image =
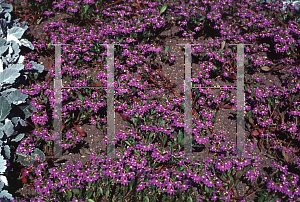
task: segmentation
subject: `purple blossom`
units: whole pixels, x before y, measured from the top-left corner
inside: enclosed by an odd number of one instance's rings
[[[213,182],[206,178],[206,180],[205,178],[203,182],[206,186],[210,187],[214,187],[215,186]]]
[[[216,168],[224,172],[225,171],[231,169],[232,165],[231,160],[230,162],[226,156],[225,158],[223,154],[222,153],[220,160],[219,158],[216,162]]]
[[[257,117],[257,121],[261,126],[266,127],[266,126],[271,124],[273,121],[271,118],[262,117],[264,118],[259,117],[258,119]]]

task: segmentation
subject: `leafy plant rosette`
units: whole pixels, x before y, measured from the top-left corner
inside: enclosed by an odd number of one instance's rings
[[[18,23],[19,19],[15,20],[11,20],[10,12],[13,10],[13,6],[5,3],[1,0],[0,3],[0,15],[1,17],[0,22],[1,26],[0,33],[0,78],[0,137],[1,153],[0,170],[1,174],[0,179],[0,184],[1,190],[0,195],[1,201],[12,200],[12,195],[7,190],[3,190],[4,185],[10,186],[6,177],[8,172],[7,168],[11,170],[10,163],[16,160],[17,155],[11,155],[11,152],[15,154],[15,142],[17,143],[23,138],[25,134],[19,132],[20,128],[27,125],[25,121],[31,114],[29,110],[35,108],[27,101],[28,95],[21,94],[21,90],[17,89],[27,78],[28,72],[24,72],[25,69],[23,64],[24,56],[20,55],[21,46],[24,46],[33,50],[34,49],[31,43],[26,39],[22,39],[22,36],[28,27],[26,22]],[[39,72],[43,71],[43,66],[33,62],[30,72]]]
[[[117,151],[119,156],[124,156],[119,160],[108,159],[102,152],[102,159],[96,160],[95,153],[100,151],[92,151],[89,165],[84,168],[79,165],[70,164],[57,168],[47,168],[47,161],[35,167],[36,180],[35,187],[40,194],[39,199],[53,197],[57,200],[81,200],[98,201],[101,197],[107,200],[121,200],[130,199],[150,201],[155,200],[187,200],[191,201],[197,198],[204,201],[226,200],[235,199],[245,201],[249,201],[248,197],[253,194],[257,195],[261,201],[274,201],[287,197],[291,199],[299,197],[299,191],[298,180],[293,173],[287,170],[287,165],[283,165],[279,162],[271,166],[279,169],[270,174],[258,171],[259,158],[237,160],[234,156],[235,143],[227,142],[224,134],[214,134],[208,137],[204,129],[208,130],[211,126],[217,107],[229,102],[234,103],[234,99],[228,95],[220,93],[220,97],[207,96],[209,100],[204,100],[209,91],[203,90],[196,92],[198,107],[193,113],[193,130],[193,146],[202,146],[209,140],[212,146],[210,150],[215,153],[213,158],[202,161],[182,160],[183,140],[183,105],[178,97],[172,100],[165,99],[152,103],[147,103],[143,101],[146,95],[139,92],[145,89],[146,83],[160,85],[164,80],[159,73],[146,68],[138,68],[138,72],[144,75],[138,79],[132,78],[127,73],[120,76],[116,85],[119,94],[123,93],[119,100],[125,101],[115,103],[128,121],[128,128],[116,136]],[[281,51],[280,57],[284,63],[284,58],[298,53],[299,49],[282,50],[272,42],[278,40],[268,29],[273,30],[272,26],[285,27],[289,25],[295,34],[286,36],[284,32],[277,31],[285,37],[299,39],[295,28],[299,25],[280,20],[275,20],[276,24],[267,24],[268,20],[260,19],[266,24],[258,24],[250,11],[257,12],[263,8],[255,4],[235,2],[221,11],[231,17],[236,15],[244,6],[249,6],[249,13],[240,19],[239,25],[245,25],[240,29],[248,31],[240,37],[235,33],[237,29],[221,21],[215,22],[220,14],[212,6],[220,8],[219,2],[203,2],[204,9],[198,5],[199,11],[208,11],[200,16],[209,16],[200,20],[205,22],[203,27],[194,28],[197,33],[203,28],[213,27],[215,23],[219,23],[219,35],[223,35],[221,39],[217,37],[210,42],[215,49],[208,47],[205,54],[214,56],[201,64],[206,73],[205,78],[209,78],[209,71],[216,71],[226,77],[233,76],[237,68],[229,62],[235,60],[236,53],[223,50],[227,43],[239,43],[243,37],[251,41],[247,35],[250,31],[268,34],[271,39],[271,50]],[[153,56],[160,51],[161,47],[152,47],[146,46],[139,46],[139,51],[126,47],[117,53],[119,62],[129,68],[139,62],[138,56],[150,54],[145,49],[152,50]],[[193,4],[174,8],[170,7],[163,11],[163,15],[174,10],[186,17],[186,21],[175,21],[183,26],[183,36],[187,36],[186,30],[193,26],[184,26],[193,21],[186,15],[192,11]],[[137,15],[134,19],[131,15],[123,18],[146,23],[150,27],[163,28],[160,23],[164,21],[164,16],[154,19],[150,22]],[[242,178],[249,187],[244,196],[238,196],[235,188]],[[142,33],[133,32],[126,36],[129,41],[147,37],[153,33],[149,30]],[[258,66],[271,64],[270,61],[263,61],[259,57],[249,57],[248,65]],[[252,51],[253,55],[259,50],[268,51],[268,46],[262,44],[246,49],[246,53]],[[44,137],[45,140],[52,140],[46,138],[48,133],[46,129],[35,129],[35,135]],[[106,38],[102,35],[103,41],[112,43],[118,41],[122,42],[126,38]],[[107,86],[105,79],[106,73],[104,69],[96,79],[102,79],[103,86]],[[280,12],[280,4],[275,3],[265,9],[271,9],[276,8],[275,12]],[[141,102],[137,105],[130,99],[132,95],[140,97]],[[44,112],[39,112],[44,114],[41,122],[37,117],[35,122],[45,125],[47,119]],[[192,185],[198,189],[199,197],[190,192]],[[49,103],[53,103],[53,95],[49,89],[45,94],[51,96]],[[64,117],[74,121],[74,115],[65,113]],[[155,13],[163,10],[164,4],[160,2],[159,9],[154,9]],[[148,5],[151,9],[159,4],[149,1]],[[195,82],[201,80],[204,75],[200,74],[198,78],[192,78]],[[114,21],[107,10],[107,21]],[[44,179],[37,177],[42,173],[48,173]],[[64,43],[71,39],[60,35]],[[42,107],[42,99],[33,105]],[[265,115],[266,108],[262,107],[260,113]],[[98,29],[101,31],[109,27],[103,25]],[[79,52],[81,63],[85,55]],[[272,12],[265,12],[264,15],[273,16]],[[204,108],[198,105],[210,106],[214,109]],[[201,52],[203,47],[192,49]],[[247,143],[252,151],[254,144]],[[74,70],[74,75],[80,74],[79,70]],[[81,39],[77,38],[78,42],[83,42],[84,34]],[[63,147],[69,147],[72,143],[66,143]],[[281,181],[276,180],[276,176],[281,176]],[[254,35],[252,41],[259,42]],[[153,37],[152,40],[160,41],[159,38]],[[82,104],[83,100],[79,97],[78,102]],[[261,123],[269,120],[258,119]],[[216,56],[216,46],[220,54]],[[224,51],[226,57],[220,57]],[[73,84],[78,84],[79,80],[75,80]],[[79,108],[74,104],[70,108]],[[258,156],[254,152],[249,156]],[[43,89],[38,84],[36,89]],[[90,106],[97,105],[86,102]],[[97,168],[98,163],[104,164]],[[116,70],[123,69],[121,65]],[[145,37],[138,37],[140,33]],[[106,50],[98,48],[100,52]],[[76,68],[81,64],[76,63]],[[219,43],[225,39],[225,43]],[[225,62],[225,67],[221,66]],[[73,137],[74,142],[77,137]]]

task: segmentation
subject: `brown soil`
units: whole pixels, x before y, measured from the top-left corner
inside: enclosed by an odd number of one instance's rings
[[[181,44],[189,40],[182,36],[181,37],[177,26],[175,25],[161,33],[160,37],[165,40],[165,45],[169,45],[171,50],[176,54],[175,63],[171,64],[160,63],[162,67],[163,74],[171,79],[171,83],[174,82],[177,86],[173,89],[179,94],[183,94],[181,87],[184,80],[184,50],[183,46],[176,46],[176,44]],[[86,148],[90,150],[94,150],[98,147],[105,150],[106,146],[103,142],[104,134],[103,132],[90,123],[79,122],[78,126],[82,128],[87,134],[83,139],[83,141],[74,148],[66,150],[63,154],[65,159],[74,160],[79,160],[84,164],[89,160],[89,156],[84,152],[83,148]],[[236,126],[236,111],[233,109],[221,109],[218,113],[216,121],[213,127],[214,131],[224,130],[230,140],[235,142]],[[24,34],[24,38],[30,39],[30,41],[37,40],[45,36],[44,28],[44,24],[50,21],[60,20],[69,23],[73,18],[69,15],[56,12],[54,17],[43,18],[40,23],[34,22]],[[281,86],[281,82],[279,78],[275,76],[270,73],[254,72],[263,79],[261,84]],[[14,192],[19,193],[27,199],[34,196],[35,190],[24,186],[17,190],[16,187],[20,187],[21,181],[20,179],[16,185],[11,185],[10,189],[15,189]],[[49,61],[54,61],[54,53],[50,56],[38,56],[37,61],[45,66],[45,81],[51,75],[47,69]],[[122,127],[126,125],[119,113],[116,113],[115,132],[122,130]],[[194,155],[198,155],[205,159],[209,156],[208,151],[210,145],[209,144],[201,151],[195,152]],[[222,85],[234,86],[235,82],[222,81],[218,77],[212,81],[217,85]],[[209,39],[210,38],[203,35],[196,40],[202,43],[208,43]],[[194,76],[198,69],[199,64],[193,62],[192,67],[192,73]],[[245,183],[239,182],[240,196],[244,193],[245,187]],[[246,132],[245,136],[247,139],[250,135],[251,130],[254,130],[248,125],[246,125]],[[263,167],[269,167],[272,160],[268,160],[262,161]],[[263,153],[260,155],[261,159],[268,159],[264,157],[265,152],[267,152],[263,149]],[[260,151],[256,145],[255,149],[258,154]],[[50,84],[50,87],[53,88],[53,80]],[[249,75],[246,75],[246,80],[248,79]],[[254,195],[250,198],[253,200]],[[171,91],[170,94],[175,95]],[[24,6],[27,1],[22,5]],[[216,93],[219,90],[215,90]]]

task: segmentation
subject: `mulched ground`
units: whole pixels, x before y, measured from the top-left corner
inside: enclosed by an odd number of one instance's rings
[[[171,64],[160,63],[162,67],[163,74],[171,79],[171,83],[173,82],[177,85],[174,89],[179,95],[184,93],[181,87],[184,81],[184,46],[176,46],[176,44],[186,43],[187,39],[181,35],[182,32],[179,31],[178,26],[174,25],[169,30],[165,30],[159,36],[165,40],[165,45],[169,45],[171,50],[176,54],[175,63]],[[78,126],[79,126],[86,132],[87,136],[83,138],[83,142],[77,145],[75,148],[69,149],[62,154],[72,160],[80,160],[84,164],[89,160],[89,156],[84,152],[83,148],[86,148],[90,150],[94,150],[98,147],[105,149],[105,145],[103,142],[104,136],[103,132],[98,129],[93,124],[79,122]],[[231,141],[235,141],[236,127],[236,110],[232,109],[221,109],[218,112],[216,121],[213,127],[214,131],[224,130]],[[61,20],[67,23],[72,19],[71,15],[56,13],[54,17],[48,17],[47,19],[43,19],[40,24],[35,23],[29,26],[29,29],[24,33],[24,38],[30,39],[30,41],[37,40],[44,37],[44,24],[50,21]],[[277,74],[271,73],[255,72],[254,75],[258,75],[262,79],[261,83],[270,86],[272,85],[281,86],[281,81],[286,74],[285,70],[280,70]],[[25,186],[14,191],[27,198],[33,196],[36,191]],[[119,113],[115,113],[115,119],[115,130],[116,132],[122,129],[122,127],[126,125]],[[37,61],[47,67],[50,60],[54,61],[54,52],[52,56],[39,56]],[[200,156],[204,159],[212,155],[207,153],[210,146],[209,144],[201,151],[195,152],[194,155]],[[263,149],[261,156],[263,167],[269,167],[273,160],[268,159],[263,155],[267,152]],[[213,83],[217,85],[226,85],[231,86],[235,85],[235,82],[222,81],[218,78],[213,80]],[[201,43],[207,43],[209,40],[209,36],[202,36],[196,40]],[[199,63],[192,63],[192,73],[194,76],[199,68]],[[252,128],[246,124],[245,138],[249,138]],[[241,197],[244,192],[245,184],[241,182],[239,184],[239,190]],[[49,76],[50,74],[45,67],[45,81]],[[11,190],[19,186],[12,184],[10,188]],[[261,150],[256,146],[255,150],[258,154]],[[53,81],[49,83],[52,88],[53,86]],[[171,91],[169,95],[175,95]],[[91,67],[90,73],[94,71]],[[253,200],[254,195],[249,199]],[[247,74],[245,80],[249,78]],[[217,92],[218,88],[213,91]]]

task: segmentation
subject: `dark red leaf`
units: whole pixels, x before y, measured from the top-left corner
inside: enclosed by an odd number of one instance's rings
[[[93,83],[93,86],[100,87],[98,86],[103,86],[102,82],[100,83]]]
[[[233,107],[230,105],[226,105],[228,106],[223,106],[224,109],[229,109]]]
[[[86,135],[83,129],[82,129],[78,127],[73,123],[72,123],[75,128],[81,136],[85,137]]]
[[[27,182],[27,180],[23,173],[22,174],[22,182],[25,183]]]

